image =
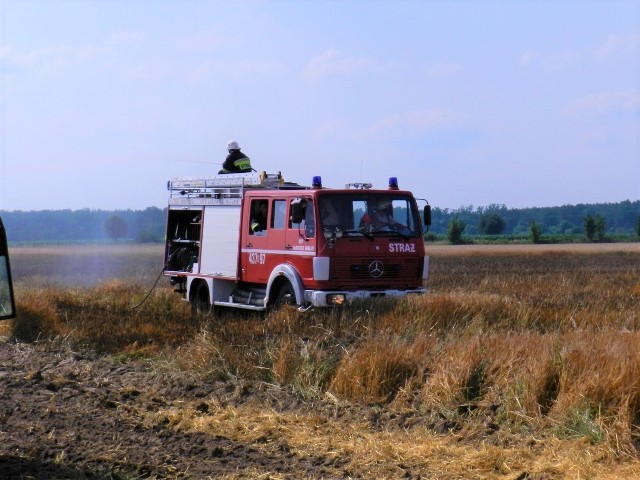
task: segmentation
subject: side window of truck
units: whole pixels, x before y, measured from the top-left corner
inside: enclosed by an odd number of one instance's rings
[[[315,235],[315,224],[314,205],[311,199],[304,199],[296,198],[291,200],[290,205],[290,215],[288,224],[290,229],[294,229],[300,231],[304,231],[304,235],[309,238],[313,238]],[[303,202],[301,204],[304,210],[302,220],[298,223],[293,221],[292,218],[293,203]]]
[[[284,229],[285,227],[286,200],[274,200],[273,205],[271,221],[271,228],[278,229]]]
[[[308,200],[305,216],[305,233],[307,237],[312,238],[315,236],[315,223],[314,206],[312,202]]]
[[[268,210],[268,199],[257,199],[251,201],[251,216],[249,226],[249,235],[265,235],[267,230]]]

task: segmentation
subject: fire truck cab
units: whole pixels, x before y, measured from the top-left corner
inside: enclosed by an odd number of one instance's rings
[[[430,224],[430,206],[426,205],[421,219],[416,201],[411,192],[399,190],[396,179],[392,178],[388,189],[376,190],[369,184],[348,184],[342,189],[322,188],[321,177],[315,177],[310,187],[284,181],[281,174],[261,173],[219,175],[205,178],[178,178],[168,182],[169,197],[164,273],[197,311],[208,311],[213,305],[255,310],[262,310],[283,304],[292,304],[304,308],[341,305],[356,299],[424,294],[429,262],[424,249],[422,223]]]
[[[0,220],[0,320],[10,319],[15,317],[15,304],[10,267],[7,241],[6,234],[1,218]]]

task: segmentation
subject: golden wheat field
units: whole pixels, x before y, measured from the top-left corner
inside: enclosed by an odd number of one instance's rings
[[[218,469],[216,478],[376,478],[539,479],[640,478],[640,244],[479,246],[428,246],[431,269],[427,295],[391,302],[352,305],[343,309],[305,312],[289,309],[258,315],[218,309],[213,316],[195,316],[162,278],[145,301],[162,267],[161,246],[23,247],[10,250],[20,317],[4,331],[11,342],[62,342],[125,362],[143,360],[157,368],[190,376],[203,384],[226,384],[247,395],[243,401],[230,402],[217,397],[185,398],[157,410],[136,412],[143,426],[161,420],[175,431],[221,436],[249,446],[265,456],[292,455],[299,459],[314,455],[323,459],[321,468],[279,470],[272,465],[249,462],[242,469]]]

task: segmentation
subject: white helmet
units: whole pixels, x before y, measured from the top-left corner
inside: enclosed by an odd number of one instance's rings
[[[231,141],[229,141],[227,145],[227,150],[240,150],[240,147],[237,141],[233,140]]]

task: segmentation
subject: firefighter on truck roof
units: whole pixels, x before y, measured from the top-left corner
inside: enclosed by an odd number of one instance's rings
[[[223,168],[218,172],[219,174],[240,173],[247,173],[255,170],[252,168],[249,157],[243,153],[237,141],[233,140],[228,142],[227,146],[228,154],[223,164]]]

